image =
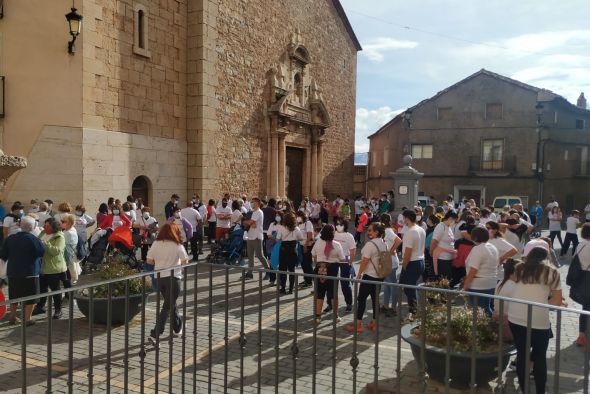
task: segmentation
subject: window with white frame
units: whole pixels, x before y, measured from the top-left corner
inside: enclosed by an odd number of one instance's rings
[[[503,151],[504,139],[494,139],[492,140],[483,140],[482,147],[482,169],[487,170],[498,170],[502,169],[503,161]]]
[[[415,159],[432,159],[433,157],[433,145],[431,144],[413,144],[412,146],[411,153],[412,151],[411,156]]]
[[[152,57],[148,47],[148,30],[149,24],[148,11],[146,7],[141,4],[136,4],[134,8],[134,39],[133,52],[138,55],[146,57]]]

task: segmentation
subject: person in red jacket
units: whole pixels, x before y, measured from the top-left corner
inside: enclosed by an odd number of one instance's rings
[[[125,214],[121,214],[122,210],[121,206],[117,205],[112,207],[112,213],[107,215],[98,225],[99,228],[104,229],[112,228],[113,230],[118,227],[124,225],[130,228],[132,225],[131,221]]]

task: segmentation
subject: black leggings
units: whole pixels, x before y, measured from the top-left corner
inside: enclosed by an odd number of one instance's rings
[[[279,257],[279,270],[284,271],[295,272],[295,268],[297,263],[297,241],[282,241],[280,248]],[[280,274],[279,277],[281,289],[285,290],[286,284],[287,275],[284,274]],[[293,289],[295,281],[295,275],[289,275],[289,290]]]
[[[374,321],[377,307],[377,299],[379,292],[378,286],[376,284],[360,283],[359,290],[357,300],[357,320],[362,320],[366,307],[366,301],[369,296],[371,296],[372,305],[373,311],[373,319]],[[376,278],[365,274],[362,276],[362,280],[373,281],[377,281],[381,282],[384,280],[381,278]]]
[[[550,329],[531,329],[531,343],[530,360],[533,364],[533,372],[536,388],[536,393],[541,394],[545,393],[545,388],[547,377],[547,361],[546,354],[550,338],[553,336]],[[517,358],[516,363],[517,375],[520,387],[524,390],[525,384],[525,379],[529,379],[528,372],[525,371],[526,365],[526,344],[527,328],[523,326],[511,322],[509,323],[517,353]]]
[[[553,249],[553,244],[556,236],[560,244],[560,247],[563,247],[563,241],[561,235],[561,231],[550,231],[550,236],[551,246]]]
[[[63,282],[64,283],[69,282],[67,279],[66,272],[54,274],[45,274],[40,277],[40,293],[45,293],[49,290],[54,291],[60,290],[60,283]],[[57,294],[52,296],[54,305],[55,311],[60,311],[62,306],[62,294]],[[42,297],[37,304],[37,309],[43,309],[46,303],[47,297]]]

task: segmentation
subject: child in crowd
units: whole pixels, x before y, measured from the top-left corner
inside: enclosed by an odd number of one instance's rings
[[[572,255],[575,255],[576,250],[579,243],[577,232],[577,228],[581,225],[580,218],[580,212],[577,210],[573,210],[569,216],[566,221],[566,233],[562,248],[561,250],[560,257],[564,256],[567,254],[570,244],[573,244]]]

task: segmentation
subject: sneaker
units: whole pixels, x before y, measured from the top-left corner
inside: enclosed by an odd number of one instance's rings
[[[26,326],[29,327],[27,326],[32,326],[36,324],[37,323],[33,320],[27,320],[25,323]]]
[[[179,337],[183,334],[184,322],[183,318],[181,316],[180,318],[180,328],[179,326],[178,330],[173,330],[173,334],[175,337]]]
[[[336,322],[339,323],[340,323],[342,319],[341,318],[339,315],[336,315]]]
[[[356,328],[354,323],[348,323],[350,324],[346,324],[344,327],[345,330],[350,333],[354,333],[356,330],[356,333],[362,333],[364,330],[362,326],[363,325],[357,325]]]
[[[46,310],[42,308],[35,307],[32,313],[33,315],[37,315],[46,314]]]
[[[281,288],[279,291],[280,294],[286,294],[286,292],[285,288]]]
[[[269,279],[269,274],[267,273],[266,272],[263,278],[263,280],[265,280]]]
[[[321,320],[321,315],[316,315],[315,319],[314,320],[316,324],[320,324]]]
[[[53,319],[61,319],[63,315],[62,311],[60,310],[56,310],[53,315]]]
[[[305,282],[306,281],[299,283],[299,287],[302,288],[307,288],[311,287],[311,283]]]
[[[377,327],[377,325],[375,321],[372,321],[367,324],[367,328],[371,331],[376,331]]]
[[[391,308],[389,308],[385,315],[387,317],[393,317],[397,316],[397,313],[395,309]]]
[[[351,313],[353,309],[353,305],[347,305],[345,311],[345,313]]]
[[[293,295],[293,290],[291,287],[287,292],[287,294],[291,295],[292,293]]]
[[[18,325],[22,322],[21,321],[18,317],[12,317],[11,319],[10,317],[9,324],[12,325]]]
[[[584,347],[586,346],[586,342],[585,337],[586,336],[580,335],[575,342],[578,347]]]
[[[388,312],[389,308],[385,307],[387,306],[382,305],[379,310],[381,312],[379,313],[384,313],[384,314]]]
[[[332,311],[333,309],[331,305],[327,305],[323,312],[324,313],[328,313]]]
[[[270,282],[268,283],[268,287],[274,287],[275,285],[275,281]]]

